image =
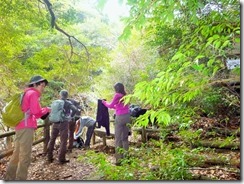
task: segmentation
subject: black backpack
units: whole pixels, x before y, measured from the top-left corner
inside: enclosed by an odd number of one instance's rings
[[[129,109],[130,113],[130,116],[135,117],[140,117],[138,116],[142,115],[146,113],[147,109],[143,109],[138,105],[130,105]]]
[[[66,99],[73,104],[77,109],[77,111],[75,115],[75,121],[79,119],[80,117],[82,107],[80,106],[80,102],[77,101],[73,99]]]
[[[75,148],[83,148],[84,146],[84,140],[80,137],[78,137],[75,141],[74,139],[73,146]]]

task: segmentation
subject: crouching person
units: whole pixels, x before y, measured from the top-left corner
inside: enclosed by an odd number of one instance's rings
[[[86,127],[87,127],[86,138],[84,145],[85,149],[89,149],[90,147],[90,143],[92,135],[94,132],[95,127],[96,125],[96,121],[92,118],[88,116],[83,116],[78,120],[76,122],[76,130],[74,136],[75,141],[77,138],[81,136],[83,128]]]

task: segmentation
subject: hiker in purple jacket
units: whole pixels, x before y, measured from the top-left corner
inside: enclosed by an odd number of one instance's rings
[[[129,105],[125,105],[122,98],[126,95],[125,88],[124,90],[124,85],[121,83],[117,83],[114,85],[115,93],[115,94],[111,102],[109,103],[104,100],[102,102],[106,107],[110,108],[115,109],[115,116],[116,114],[115,121],[115,151],[116,151],[115,155],[116,161],[116,165],[120,165],[121,161],[121,160],[126,154],[129,148],[129,144],[128,137],[129,129],[128,124],[132,123],[131,122],[130,114],[129,109]]]

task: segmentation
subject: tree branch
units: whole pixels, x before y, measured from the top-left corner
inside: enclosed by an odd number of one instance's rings
[[[70,44],[71,49],[70,58],[68,59],[71,59],[74,53],[73,47],[72,40],[73,39],[84,47],[87,55],[88,61],[90,61],[90,55],[86,46],[75,37],[70,35],[58,26],[56,22],[56,18],[54,13],[52,9],[52,5],[49,0],[44,0],[44,2],[47,6],[49,12],[51,16],[51,27],[54,28],[66,36],[67,36]]]

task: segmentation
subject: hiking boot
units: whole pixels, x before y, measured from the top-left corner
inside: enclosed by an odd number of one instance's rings
[[[72,153],[72,149],[67,149],[66,153]]]
[[[64,164],[70,162],[70,160],[65,160],[67,159],[60,161],[59,160],[59,164]]]
[[[51,163],[55,160],[52,158],[47,160],[48,163]]]

